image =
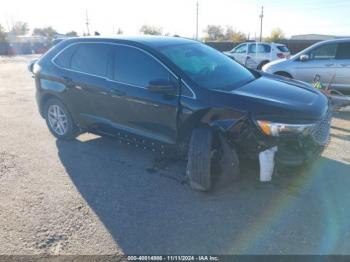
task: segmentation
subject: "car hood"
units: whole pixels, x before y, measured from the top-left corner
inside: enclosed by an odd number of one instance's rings
[[[271,120],[287,122],[292,122],[296,120],[316,121],[322,118],[328,108],[328,100],[323,94],[309,85],[298,81],[289,80],[285,78],[278,77],[267,75],[262,75],[262,76],[253,81],[230,92],[231,95],[226,98],[220,98],[223,103],[227,102],[232,106],[239,110],[244,110],[254,116],[263,118],[267,120]]]

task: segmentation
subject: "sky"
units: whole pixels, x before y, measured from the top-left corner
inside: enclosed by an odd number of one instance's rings
[[[27,22],[30,28],[51,26],[59,32],[64,33],[73,30],[82,35],[86,31],[85,19],[87,10],[90,23],[90,32],[98,31],[102,34],[109,35],[115,33],[119,27],[126,35],[137,35],[141,26],[145,24],[162,27],[163,33],[176,34],[185,37],[191,37],[195,36],[196,6],[197,0],[61,0],[57,1],[43,0],[1,0],[0,9],[0,24],[6,28],[11,27],[12,21],[22,21]],[[264,6],[263,35],[268,36],[272,29],[277,27],[281,28],[288,38],[292,35],[313,33],[350,36],[350,0],[219,0],[199,0],[199,36],[202,37],[206,34],[202,31],[210,24],[226,26],[228,25],[253,37],[259,35],[260,29],[259,15],[261,11],[261,6]]]

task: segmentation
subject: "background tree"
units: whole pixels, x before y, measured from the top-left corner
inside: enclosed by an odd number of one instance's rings
[[[25,22],[18,21],[16,22],[15,22],[11,31],[12,34],[17,35],[25,35],[29,30],[28,24]]]
[[[230,41],[237,42],[241,42],[246,41],[247,37],[244,33],[239,31],[233,30],[234,29],[230,26],[227,26],[226,28],[225,35],[224,39]]]
[[[78,35],[76,31],[70,31],[65,34],[65,35],[71,37],[77,37]]]
[[[140,28],[140,32],[146,35],[162,35],[162,31],[163,31],[161,27],[152,26],[148,25],[144,25]]]
[[[285,36],[283,32],[280,28],[276,28],[272,30],[270,36],[266,38],[266,41],[271,42],[277,42],[283,39],[285,39]]]
[[[35,28],[33,31],[33,35],[48,37],[47,38],[48,41],[52,41],[54,37],[57,33],[57,31],[50,26],[49,27],[39,28]]]
[[[203,31],[206,33],[205,40],[208,41],[216,41],[223,40],[224,38],[224,29],[222,26],[218,25],[208,25],[206,29]]]
[[[119,35],[123,34],[123,32],[121,28],[118,28],[117,33]]]
[[[0,42],[5,42],[6,40],[6,36],[4,27],[2,27],[1,23],[0,25]]]

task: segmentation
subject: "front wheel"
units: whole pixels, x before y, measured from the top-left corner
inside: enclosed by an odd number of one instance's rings
[[[57,138],[63,140],[67,140],[75,138],[77,135],[77,131],[76,126],[68,110],[64,104],[59,100],[55,98],[50,98],[47,102],[45,106],[45,119],[48,127],[51,133]]]
[[[197,128],[193,130],[189,146],[188,159],[187,170],[187,174],[189,178],[190,185],[192,189],[200,191],[208,191],[212,188],[211,167],[211,160],[213,155],[212,146],[213,135],[211,130],[208,128]]]

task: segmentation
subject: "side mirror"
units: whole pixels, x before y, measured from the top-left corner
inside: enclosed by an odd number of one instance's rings
[[[153,93],[155,93],[167,95],[173,95],[177,94],[178,89],[176,85],[172,82],[168,80],[160,80],[162,79],[158,80],[150,81],[148,86],[148,90]]]
[[[309,59],[309,55],[305,54],[304,54],[300,56],[299,59],[299,60],[305,62],[303,61],[308,61]]]

